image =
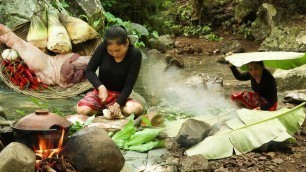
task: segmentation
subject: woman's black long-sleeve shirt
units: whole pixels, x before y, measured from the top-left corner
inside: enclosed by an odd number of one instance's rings
[[[105,43],[103,41],[98,47],[93,54],[86,69],[86,77],[90,82],[96,89],[103,84],[107,89],[113,91],[120,92],[120,96],[118,97],[117,102],[120,105],[124,105],[127,99],[131,93],[138,76],[140,69],[141,65],[142,55],[140,51],[134,47],[135,46],[130,45],[125,57],[121,62],[116,62],[114,58],[107,51]],[[97,77],[96,71],[99,66],[99,73]]]
[[[231,66],[230,68],[235,78],[238,80],[244,81],[251,80],[251,87],[253,91],[258,93],[264,98],[268,101],[268,103],[260,106],[261,109],[263,110],[267,110],[273,106],[277,101],[277,84],[275,79],[271,73],[266,69],[263,70],[262,77],[260,83],[258,84],[255,79],[251,76],[249,72],[245,72],[241,73],[235,66]]]

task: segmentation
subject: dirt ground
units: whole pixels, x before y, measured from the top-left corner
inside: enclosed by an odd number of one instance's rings
[[[306,125],[293,136],[297,139],[297,143],[270,144],[264,148],[260,150],[251,152],[240,156],[235,155],[231,157],[219,160],[209,161],[211,167],[211,171],[220,172],[225,172],[229,171],[238,172],[243,171],[247,172],[252,171],[277,171],[296,172],[306,172]],[[175,39],[187,45],[192,45],[196,48],[201,48],[203,51],[203,53],[208,52],[213,52],[220,49],[224,43],[235,39],[239,41],[245,50],[245,52],[249,52],[256,51],[260,46],[261,42],[252,41],[241,39],[234,35],[222,35],[223,40],[219,42],[209,42],[198,38],[178,37]],[[183,152],[178,153],[179,149],[173,152],[174,156],[178,155],[182,155],[180,159],[181,159],[185,156],[181,153]],[[190,168],[186,171],[198,171],[200,170]],[[182,169],[178,170],[182,172]]]

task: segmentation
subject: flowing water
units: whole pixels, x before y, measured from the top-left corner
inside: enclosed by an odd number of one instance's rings
[[[182,109],[189,110],[195,114],[204,114],[214,109],[233,108],[228,96],[233,91],[240,89],[245,86],[237,87],[226,86],[216,89],[209,89],[201,87],[187,87],[186,82],[187,78],[194,76],[200,73],[214,74],[222,77],[225,83],[235,80],[230,71],[227,65],[216,62],[216,56],[201,55],[201,56],[184,56],[184,68],[180,69],[173,65],[165,71],[166,64],[163,57],[158,58],[144,57],[142,67],[136,84],[134,90],[145,98],[148,104],[152,106],[159,104],[165,100],[172,106],[178,106]],[[35,104],[31,97],[17,92],[7,87],[5,83],[0,80],[0,106],[2,106],[6,115],[9,120],[17,119],[22,117],[20,111],[24,112],[24,114],[32,113],[40,107]],[[58,99],[38,100],[42,103],[62,112],[67,115],[75,113],[75,106],[77,101],[81,99],[84,95],[79,95],[65,99]]]

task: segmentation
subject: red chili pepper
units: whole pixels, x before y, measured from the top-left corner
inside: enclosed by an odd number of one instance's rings
[[[18,86],[20,84],[19,81],[20,83],[17,71],[16,73],[13,73],[13,77],[17,83]]]
[[[33,78],[32,74],[30,70],[26,68],[24,68],[25,70],[25,72],[29,78],[31,82],[33,82]]]
[[[16,85],[18,85],[16,80],[12,77],[10,77],[10,80]]]
[[[7,66],[6,68],[10,70],[12,72],[14,72],[14,67],[12,66]]]
[[[48,85],[43,83],[41,83],[41,86],[46,89],[48,89]]]
[[[18,76],[20,80],[21,83],[22,81],[25,85],[26,81],[25,78],[23,76],[19,75]]]
[[[27,82],[25,83],[30,83],[30,80],[28,78],[24,78],[24,80]]]
[[[24,82],[20,82],[20,86],[19,84],[20,88],[20,90],[23,90],[24,88]]]
[[[39,87],[36,85],[30,85],[30,86],[33,90],[37,90]]]
[[[24,66],[23,63],[20,63],[17,67],[17,71],[21,71],[22,70]]]
[[[33,80],[35,85],[39,85],[40,82],[38,81],[37,77],[33,77]]]
[[[7,66],[7,61],[6,60],[2,60],[1,62],[1,66],[3,66],[3,67]]]

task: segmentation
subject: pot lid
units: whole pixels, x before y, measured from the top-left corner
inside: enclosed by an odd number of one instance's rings
[[[22,118],[15,123],[14,127],[19,129],[34,130],[45,130],[56,129],[67,128],[71,126],[71,123],[67,119],[56,114],[52,113],[47,110],[41,109],[37,110],[35,110],[35,113],[30,114]]]

